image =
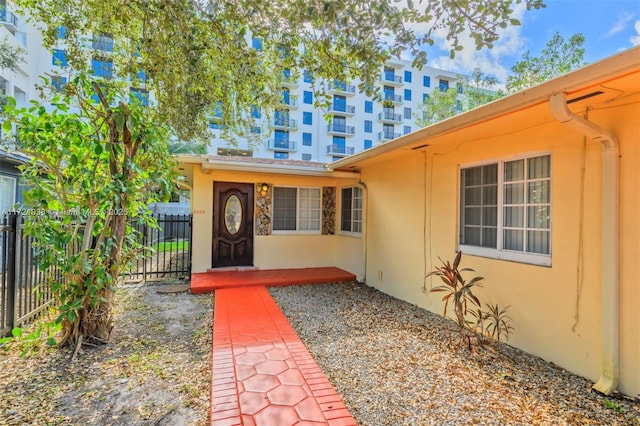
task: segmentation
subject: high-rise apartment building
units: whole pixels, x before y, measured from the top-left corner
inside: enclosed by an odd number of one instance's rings
[[[29,101],[38,98],[39,92],[35,84],[40,83],[39,76],[44,74],[51,69],[46,63],[50,56],[42,46],[42,40],[41,33],[24,18],[16,13],[11,5],[4,1],[0,1],[0,41],[11,49],[21,49],[22,53],[21,58],[14,69],[0,69],[0,94],[3,98],[8,97],[14,98],[18,107],[27,106]],[[14,149],[11,138],[6,138],[2,135],[0,126],[0,218],[3,213],[12,209],[15,203],[22,201],[22,188],[18,166],[29,159]]]
[[[52,49],[44,48],[42,34],[37,26],[15,12],[10,2],[0,0],[0,40],[7,40],[10,46],[22,48],[23,52],[22,59],[16,70],[0,69],[0,93],[14,97],[19,107],[27,105],[29,100],[38,99],[40,93],[38,86],[42,85],[41,76],[49,75],[51,89],[56,90],[61,88],[67,81],[68,70],[67,66],[66,31],[64,27],[57,28],[57,43]],[[114,67],[113,55],[114,41],[109,34],[93,34],[87,47],[92,53],[89,71],[96,76],[104,78],[112,78]],[[140,88],[146,77],[142,71],[132,79],[131,95],[140,99],[143,103],[147,102],[147,92]]]
[[[337,83],[327,89],[333,99],[328,109],[315,108],[311,74],[304,72],[299,79],[285,78],[283,85],[283,108],[276,112],[269,123],[260,126],[262,145],[240,140],[238,146],[230,147],[227,141],[217,136],[208,153],[222,155],[232,155],[330,162],[396,138],[416,130],[415,118],[423,101],[434,90],[445,90],[455,86],[462,75],[426,66],[421,69],[412,66],[411,61],[391,60],[381,69],[378,83],[382,94],[382,99],[377,101],[358,90],[357,85],[348,83]],[[221,132],[214,119],[210,126],[215,134],[219,136]],[[334,116],[329,124],[325,119],[326,113]],[[266,120],[257,110],[253,116]]]
[[[232,149],[224,138],[216,138],[209,148],[211,154],[228,154],[258,157],[330,162],[393,139],[417,129],[416,118],[420,106],[433,90],[445,90],[456,85],[462,75],[426,66],[421,69],[412,66],[410,61],[392,59],[381,69],[378,84],[382,94],[382,100],[376,100],[359,91],[355,83],[335,83],[328,91],[333,97],[328,110],[315,106],[312,76],[304,71],[297,79],[285,73],[283,80],[282,108],[268,119],[261,111],[254,111],[254,116],[263,122],[255,129],[262,143],[257,145],[241,140]],[[64,27],[58,28],[58,43],[52,50],[42,47],[42,37],[38,29],[12,11],[11,3],[0,0],[0,38],[6,38],[13,44],[25,50],[24,60],[17,71],[0,70],[0,91],[14,97],[20,105],[38,97],[36,84],[40,84],[39,76],[52,72],[60,77],[52,79],[51,84],[55,87],[64,85],[67,59]],[[91,71],[98,76],[111,79],[113,72],[113,52],[114,40],[107,34],[94,34],[88,48],[92,50]],[[133,83],[144,83],[145,75],[141,74],[132,79],[131,93],[146,103],[149,96]],[[213,134],[221,134],[214,116],[210,125]],[[255,48],[261,48],[260,42],[248,40]],[[329,124],[325,118],[326,114],[333,114],[333,119]]]
[[[38,98],[39,93],[35,85],[40,83],[39,76],[43,75],[51,69],[50,65],[51,55],[42,45],[42,36],[39,30],[29,23],[26,18],[16,14],[10,3],[0,0],[0,40],[6,41],[9,46],[22,49],[23,55],[15,70],[0,69],[0,93],[14,98],[19,106],[26,105],[29,100]]]

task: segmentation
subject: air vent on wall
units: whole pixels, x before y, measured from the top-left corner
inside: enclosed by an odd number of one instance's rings
[[[592,97],[600,95],[604,93],[603,91],[597,91],[587,94],[566,101],[566,103],[569,104],[576,102],[578,102]]]
[[[424,148],[429,146],[428,144],[425,144],[417,146],[411,148],[412,150],[416,150]]]

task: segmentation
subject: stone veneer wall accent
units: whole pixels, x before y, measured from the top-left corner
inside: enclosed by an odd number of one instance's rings
[[[271,235],[272,229],[272,185],[268,183],[269,187],[267,193],[264,195],[261,191],[262,182],[255,184],[255,228],[256,226],[255,234],[260,236]]]
[[[336,211],[336,187],[322,187],[322,235],[335,235]]]

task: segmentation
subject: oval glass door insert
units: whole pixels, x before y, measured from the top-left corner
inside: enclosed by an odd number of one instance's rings
[[[231,195],[227,200],[225,206],[225,225],[228,232],[232,235],[236,234],[240,230],[242,219],[242,206],[239,198],[235,195]]]

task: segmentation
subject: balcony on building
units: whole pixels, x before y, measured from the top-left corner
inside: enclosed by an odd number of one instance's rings
[[[285,69],[282,74],[281,78],[281,82],[284,86],[289,87],[298,87],[298,82],[296,77],[287,69]]]
[[[341,82],[336,81],[330,86],[329,91],[331,93],[341,94],[343,95],[354,96],[356,93],[356,86],[348,84]]]
[[[402,134],[398,132],[388,131],[380,131],[378,134],[378,141],[381,142],[385,142],[402,136]]]
[[[355,148],[353,147],[345,146],[337,144],[330,144],[328,145],[327,146],[327,155],[332,156],[346,156],[351,155],[355,153]]]
[[[209,128],[215,130],[224,130],[225,128],[222,118],[222,112],[220,111],[216,111],[214,115],[209,119]]]
[[[442,71],[434,77],[438,80],[438,88],[441,92],[445,92],[451,87],[453,87],[455,83],[458,79],[458,77],[455,73],[451,72]]]
[[[298,126],[297,125],[297,120],[286,117],[276,117],[273,123],[273,127],[277,129],[290,130],[297,130]]]
[[[289,97],[284,97],[281,102],[281,106],[285,108],[292,109],[298,109],[299,107],[298,98],[296,97],[291,96]]]
[[[391,102],[389,103],[398,104],[402,104],[403,100],[402,95],[385,93],[384,95],[383,93],[383,102],[386,103]]]
[[[394,124],[402,124],[403,120],[402,114],[398,114],[390,111],[383,111],[379,113],[378,117],[379,121],[383,123]]]
[[[355,127],[353,126],[344,125],[339,123],[332,123],[327,126],[327,131],[329,135],[342,136],[351,136],[355,135]]]
[[[94,34],[92,40],[92,49],[101,51],[102,52],[113,52],[114,42],[113,38],[110,34],[104,33],[100,33],[98,34]]]
[[[343,105],[339,105],[331,104],[328,111],[331,114],[336,115],[351,116],[355,115],[355,107],[356,106],[347,104]]]
[[[383,73],[380,77],[379,81],[387,85],[398,86],[402,86],[403,84],[403,77],[389,72],[383,72]]]
[[[7,9],[6,5],[4,6],[0,6],[0,22],[13,34],[18,31],[19,23],[19,19],[17,15]]]
[[[397,69],[401,69],[405,67],[405,63],[407,62],[403,60],[398,58],[392,57],[387,60],[385,66]]]
[[[273,151],[278,151],[295,152],[297,149],[297,145],[295,141],[291,141],[287,140],[271,138],[268,142],[268,150]]]

